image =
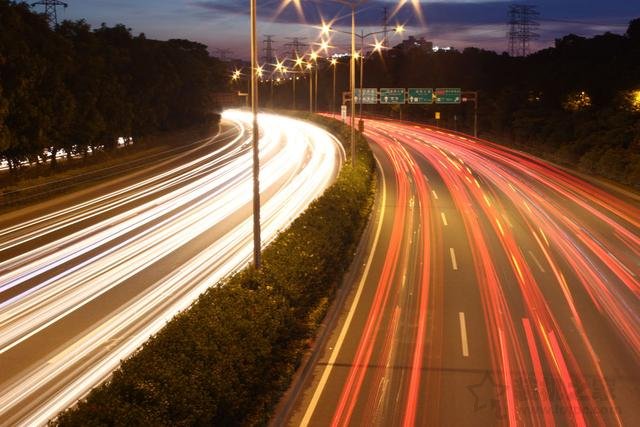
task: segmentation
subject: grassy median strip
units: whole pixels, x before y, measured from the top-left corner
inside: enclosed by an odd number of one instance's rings
[[[120,366],[109,380],[96,388],[74,407],[62,413],[51,424],[60,426],[115,425],[265,425],[282,394],[286,390],[299,363],[352,259],[371,210],[374,190],[374,159],[364,138],[358,133],[358,161],[356,167],[345,165],[334,184],[264,250],[262,270],[247,268],[205,292],[189,309],[179,314]],[[296,115],[315,122],[333,133],[342,141],[348,141],[349,128],[335,120],[316,116]]]

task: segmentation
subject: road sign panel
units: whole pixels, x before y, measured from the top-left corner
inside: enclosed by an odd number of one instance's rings
[[[457,104],[461,103],[461,88],[435,88],[435,100],[436,104]]]
[[[380,104],[405,104],[405,88],[380,88]]]
[[[360,89],[356,87],[355,92],[355,102],[359,104],[377,104],[378,100],[378,93],[377,88],[362,88],[362,98],[360,95]]]
[[[409,104],[433,104],[433,88],[408,88],[408,100]]]

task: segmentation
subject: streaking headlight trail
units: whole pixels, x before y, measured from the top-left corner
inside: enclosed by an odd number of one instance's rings
[[[223,121],[232,127],[234,136],[204,155],[127,186],[54,212],[4,227],[0,233],[0,409],[0,424],[23,425],[42,424],[75,401],[108,376],[114,368],[178,312],[188,307],[198,295],[224,277],[246,265],[252,257],[252,189],[251,114],[231,109],[223,114]],[[267,244],[332,183],[344,158],[344,153],[339,143],[325,131],[307,123],[274,115],[261,114],[259,118],[263,244]]]

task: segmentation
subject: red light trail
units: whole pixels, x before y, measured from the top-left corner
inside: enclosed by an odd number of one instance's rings
[[[635,406],[640,400],[634,385],[640,365],[640,210],[636,199],[616,190],[611,192],[525,154],[484,141],[416,125],[368,119],[366,133],[380,163],[388,200],[380,208],[381,231],[371,248],[374,263],[362,280],[370,285],[349,309],[355,320],[341,334],[348,338],[330,350],[337,366],[317,365],[316,375],[324,375],[310,402],[302,402],[302,424],[330,422],[335,425],[392,423],[396,424],[481,423],[498,416],[498,425],[623,425],[639,420],[640,414]],[[480,372],[489,372],[493,389],[483,393],[470,392]]]

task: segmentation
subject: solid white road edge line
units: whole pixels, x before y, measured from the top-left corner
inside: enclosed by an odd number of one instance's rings
[[[355,296],[350,308],[346,319],[334,348],[328,361],[324,369],[319,383],[306,410],[300,425],[304,427],[308,426],[326,384],[330,375],[352,321],[356,309],[363,291],[364,285],[367,278],[373,261],[373,257],[380,237],[386,206],[386,184],[381,165],[376,157],[376,162],[381,172],[382,182],[382,194],[381,213],[373,244],[373,250],[370,252],[369,257]]]

